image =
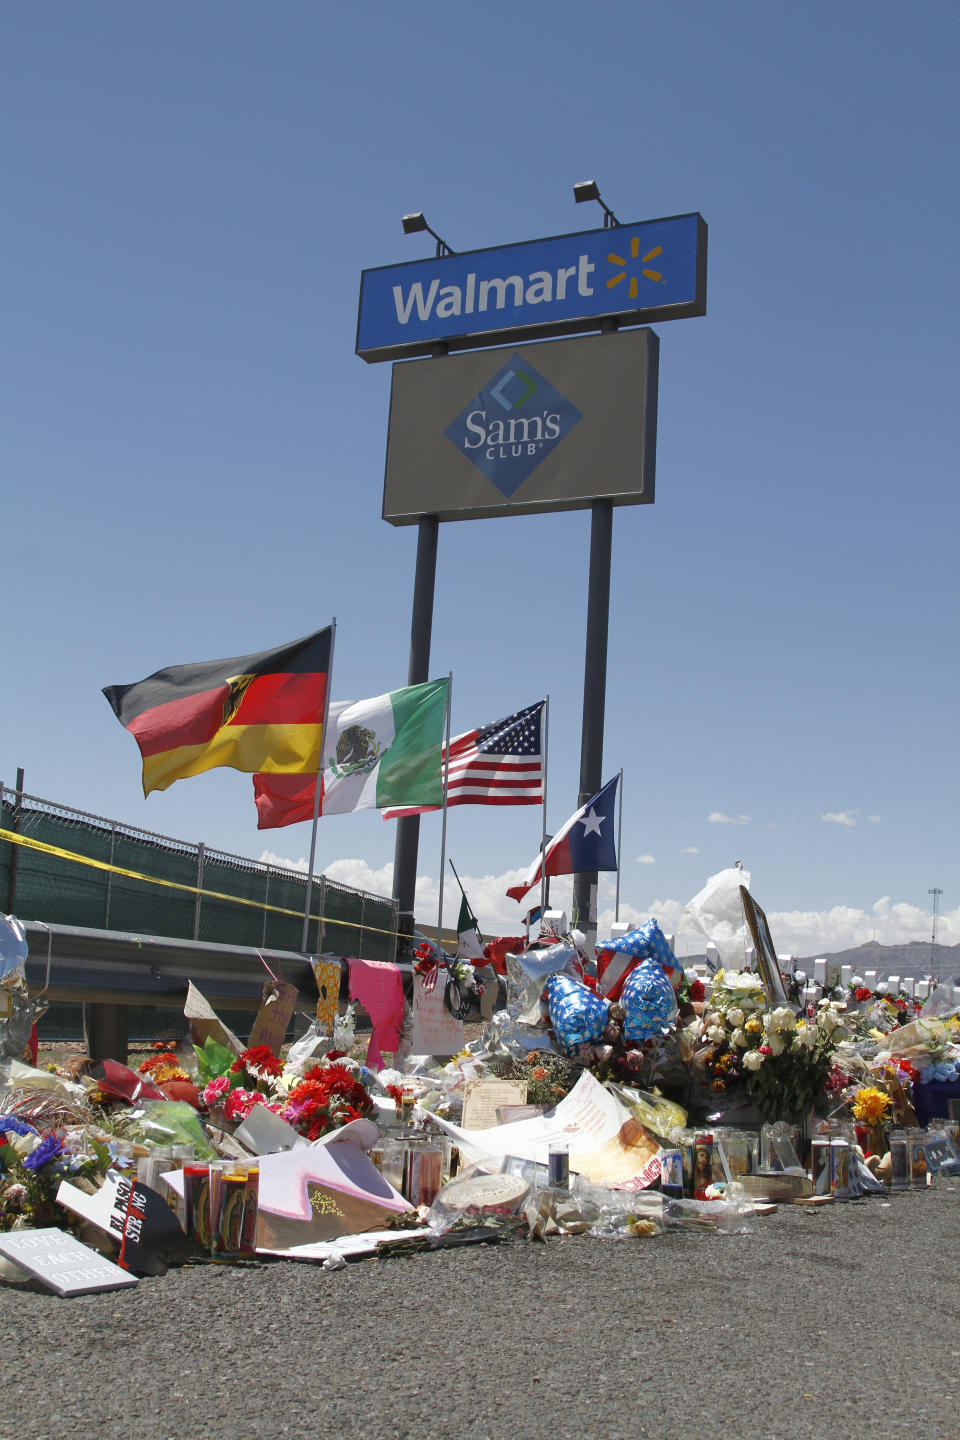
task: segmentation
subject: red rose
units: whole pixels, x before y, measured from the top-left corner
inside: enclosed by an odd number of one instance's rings
[[[696,1002],[702,1002],[705,998],[706,992],[703,983],[700,979],[696,979],[690,984],[689,991],[689,999],[691,1003]]]

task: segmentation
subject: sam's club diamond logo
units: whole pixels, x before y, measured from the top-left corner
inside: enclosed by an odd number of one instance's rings
[[[582,417],[581,412],[565,398],[519,354],[514,354],[443,433],[505,496],[510,497],[538,466],[566,437]]]

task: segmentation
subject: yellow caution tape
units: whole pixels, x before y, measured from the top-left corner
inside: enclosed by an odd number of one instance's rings
[[[0,828],[0,840],[19,845],[28,849],[150,885],[155,885],[199,896],[251,907],[261,911],[303,919],[303,912],[216,891],[164,879],[121,867],[95,858],[67,850],[16,832]],[[325,926],[335,925],[399,939],[399,932],[350,921],[339,920],[317,914],[309,916],[311,921],[319,921]]]

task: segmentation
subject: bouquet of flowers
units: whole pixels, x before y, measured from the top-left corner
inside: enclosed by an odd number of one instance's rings
[[[90,1156],[72,1156],[59,1131],[43,1135],[32,1125],[14,1115],[0,1115],[0,1231],[69,1225],[69,1216],[55,1202],[60,1183],[66,1176],[88,1180],[101,1179],[109,1163],[108,1153],[95,1146]]]
[[[793,1011],[784,1006],[774,1009],[763,1015],[761,1043],[745,1051],[742,1060],[751,1099],[766,1120],[781,1119],[793,1123],[801,1121],[814,1109],[823,1108],[830,1088],[837,1044],[849,1036],[838,1009],[832,1002],[824,1001],[812,1020],[796,1018]]]
[[[280,1113],[285,1120],[310,1140],[315,1140],[330,1131],[369,1114],[374,1104],[360,1076],[361,1067],[347,1057],[333,1058],[329,1055],[314,1066],[293,1086]]]

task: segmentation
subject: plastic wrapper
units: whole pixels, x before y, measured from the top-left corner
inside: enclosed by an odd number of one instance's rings
[[[663,1225],[665,1229],[705,1230],[727,1235],[757,1234],[757,1217],[753,1205],[745,1196],[741,1187],[735,1184],[728,1187],[722,1199],[699,1201],[695,1199],[663,1199]]]
[[[93,1118],[93,1111],[83,1094],[69,1094],[63,1089],[52,1087],[34,1088],[27,1086],[10,1089],[4,1096],[1,1108],[4,1114],[13,1114],[33,1125],[43,1133],[68,1126],[78,1126]]]
[[[0,987],[7,989],[26,989],[26,961],[28,953],[28,943],[23,925],[13,914],[0,914]]]
[[[687,1124],[687,1112],[683,1107],[661,1095],[657,1095],[627,1086],[620,1086],[607,1083],[624,1102],[641,1125],[657,1137],[674,1141]]]
[[[593,1200],[583,1193],[575,1193],[566,1188],[548,1186],[532,1192],[524,1202],[523,1213],[531,1239],[543,1239],[552,1234],[569,1234],[576,1235],[588,1233],[601,1218],[600,1210]]]
[[[724,967],[742,959],[748,938],[740,889],[741,885],[749,890],[751,873],[739,867],[731,867],[711,876],[704,887],[688,904],[682,913],[678,926],[680,932],[694,931],[705,936],[716,947]]]
[[[285,1069],[302,1076],[315,1061],[334,1046],[331,1038],[319,1032],[317,1024],[314,1020],[301,1038],[289,1046],[285,1059]]]
[[[97,1090],[108,1099],[119,1100],[131,1105],[143,1100],[165,1100],[164,1091],[144,1076],[117,1061],[108,1059],[89,1065],[87,1073],[96,1083]]]
[[[217,1158],[217,1153],[211,1143],[195,1109],[185,1101],[151,1100],[144,1101],[123,1120],[123,1129],[130,1137],[151,1145],[194,1145],[196,1158],[208,1162]]]
[[[26,993],[13,988],[6,997],[10,1007],[10,1013],[0,1019],[0,1056],[18,1059],[24,1054],[30,1041],[33,1026],[49,1007],[44,1001],[29,998]]]
[[[474,1219],[477,1223],[515,1225],[531,1190],[530,1184],[519,1175],[501,1171],[499,1161],[491,1158],[473,1163],[441,1187],[426,1217],[429,1228],[443,1232],[465,1219]]]

